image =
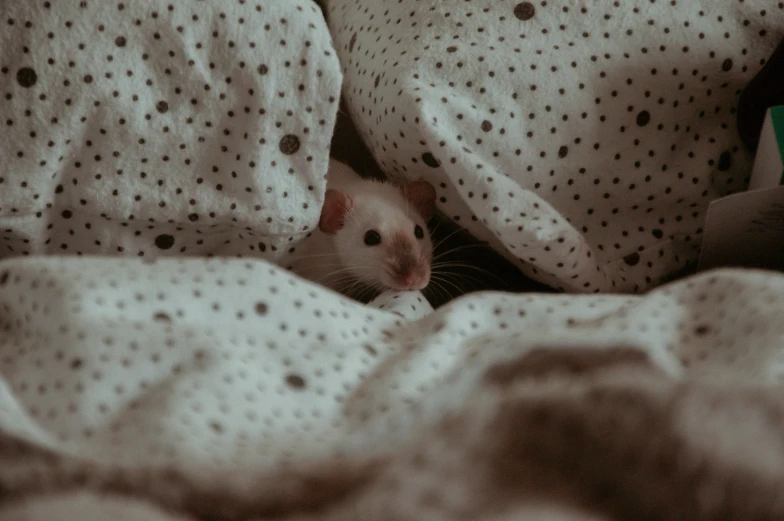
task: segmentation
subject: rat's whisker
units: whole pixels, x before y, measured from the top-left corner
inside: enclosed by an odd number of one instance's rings
[[[298,270],[303,271],[310,271],[326,267],[336,266],[337,267],[341,267],[345,266],[341,263],[337,262],[333,263],[321,263],[317,266],[300,266],[299,265]]]
[[[484,245],[476,244],[469,244],[465,245],[462,245],[443,251],[438,252],[434,259],[437,260],[444,256],[468,249],[475,248],[482,248]]]
[[[466,278],[475,280],[479,281],[480,280],[469,273],[459,272],[458,271],[445,269],[450,266],[440,266],[434,270],[435,274],[443,277],[446,276],[452,277],[458,279]],[[503,281],[504,279],[498,278],[499,281]],[[490,273],[491,277],[494,274]]]
[[[334,257],[339,258],[339,253],[321,253],[313,254],[301,255],[296,258],[298,260],[310,259],[321,258],[325,258]]]
[[[477,271],[482,271],[490,273],[487,269],[468,263],[464,262],[456,261],[443,261],[441,262],[437,262],[432,265],[437,266],[448,266],[463,267]]]
[[[431,231],[430,229],[431,235],[434,234],[445,221],[445,219],[438,219],[434,227],[433,227]]]
[[[356,300],[358,300],[362,302],[366,302],[366,299],[370,299],[374,298],[376,294],[380,293],[384,288],[379,284],[374,282],[372,283],[363,282],[359,281],[361,282],[359,286],[351,289],[354,291]],[[360,293],[356,294],[357,290]]]
[[[374,298],[378,294],[383,291],[383,288],[377,287],[377,285],[368,285],[363,292],[359,295],[358,299],[363,301],[368,300],[368,302]]]
[[[357,290],[364,287],[359,281],[355,281],[354,283],[344,287],[340,289],[340,293],[341,293],[352,299],[357,300],[356,295]]]
[[[324,275],[325,276],[331,276],[342,273],[350,272],[352,268],[339,268],[341,269],[336,269],[329,272]],[[343,265],[335,265],[335,266],[339,267]]]
[[[360,285],[366,285],[370,284],[370,283],[357,277],[357,276],[353,274],[349,277],[355,282],[348,287],[352,287]],[[362,266],[357,271],[367,272],[371,272],[372,274],[372,270],[368,267]]]
[[[439,298],[443,298],[444,292],[440,289],[440,285],[436,279],[431,278],[430,282],[426,288],[425,287],[425,291],[436,293],[437,292],[438,293],[437,297]]]
[[[468,263],[456,261],[443,261],[441,262],[436,262],[431,265],[434,267],[440,267],[444,266],[449,267],[462,267],[476,271],[485,272],[492,275],[492,273],[486,269]]]
[[[483,289],[487,287],[487,282],[477,278],[471,275],[463,273],[447,272],[440,272],[443,278],[448,278],[456,279],[462,283],[467,282],[473,282],[472,287],[478,290]],[[498,279],[503,282],[505,282],[501,279]]]
[[[440,281],[443,284],[448,284],[452,286],[458,293],[458,294],[462,293],[462,291],[460,287],[456,284],[443,277],[436,275],[436,280]]]
[[[327,287],[332,288],[337,285],[354,284],[357,280],[353,277],[344,277],[340,278],[332,279],[327,278],[322,281],[316,282]]]
[[[317,254],[313,254],[303,255],[295,258],[298,261],[308,259],[318,259],[328,257],[332,257],[340,259],[340,254],[336,253],[321,253]],[[353,258],[359,258],[371,260],[374,258],[371,254],[367,254],[360,252],[356,252],[355,254],[351,254]]]
[[[358,280],[356,276],[353,272],[358,270],[355,268],[342,268],[344,269],[335,270],[323,276],[314,282],[320,282],[328,278],[334,277],[337,275],[342,275],[338,279],[332,282],[338,283],[347,280]]]
[[[445,279],[444,277],[439,274],[431,274],[431,281],[437,281],[443,283]]]
[[[450,289],[445,287],[443,281],[440,281],[441,286],[442,286],[445,293],[446,293],[447,297],[448,300],[452,300],[461,294],[460,290],[459,292],[458,290],[457,294],[451,294],[453,293],[449,290]]]
[[[457,234],[464,231],[466,231],[461,228],[457,228],[459,229],[455,230],[439,240],[433,247],[434,251],[437,248],[447,240]]]
[[[484,274],[504,284],[507,282],[503,278],[492,272],[486,269],[469,264],[456,262],[446,262],[442,263],[437,263],[433,265],[431,269],[435,271],[443,271],[443,268],[463,268]],[[470,276],[470,275],[462,273],[460,275]]]
[[[451,300],[454,298],[444,285],[443,280],[435,278],[431,280],[434,284],[434,288],[438,289],[441,294],[446,296],[447,300]]]

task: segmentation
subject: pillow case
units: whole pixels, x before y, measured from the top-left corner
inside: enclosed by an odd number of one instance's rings
[[[741,146],[735,123],[735,108],[740,92],[784,34],[784,3],[761,1],[729,2],[583,2],[567,6],[556,2],[403,0],[325,1],[326,11],[344,73],[343,94],[356,125],[381,167],[390,177],[429,178],[439,189],[440,210],[517,262],[526,275],[565,291],[643,291],[695,265],[707,205],[716,198],[745,188],[752,157]]]
[[[0,142],[0,256],[39,254],[112,254],[149,257],[160,255],[257,255],[280,258],[318,221],[329,149],[340,94],[341,72],[321,10],[310,0],[166,2],[162,1],[85,0],[77,2],[4,2],[0,8],[0,82],[3,138]]]

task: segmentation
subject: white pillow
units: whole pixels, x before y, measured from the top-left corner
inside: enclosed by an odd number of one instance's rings
[[[221,1],[177,2],[159,0],[127,1],[90,0],[77,2],[3,2],[1,7],[0,84],[2,88],[2,139],[0,143],[0,256],[52,253],[71,254],[118,254],[148,258],[160,255],[252,255],[279,258],[318,221],[332,131],[339,101],[341,72],[321,10],[310,0]]]
[[[752,157],[741,147],[734,119],[738,95],[784,35],[784,4],[760,1],[697,3],[688,2],[594,3],[581,6],[556,2],[441,1],[327,0],[328,18],[344,70],[344,92],[351,115],[382,168],[391,176],[428,178],[439,190],[440,210],[518,262],[524,273],[558,288],[573,291],[642,291],[695,265],[707,204],[716,197],[745,188]]]

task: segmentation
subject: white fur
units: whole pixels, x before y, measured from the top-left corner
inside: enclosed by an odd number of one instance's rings
[[[318,230],[314,232],[303,255],[293,265],[293,271],[303,277],[343,293],[354,293],[372,287],[379,291],[403,288],[396,284],[388,272],[390,263],[394,262],[397,252],[391,247],[389,238],[398,232],[409,233],[413,239],[415,225],[421,226],[425,236],[420,240],[414,240],[418,265],[427,273],[426,282],[429,282],[432,244],[424,218],[407,202],[399,187],[390,183],[364,179],[346,165],[330,158],[327,180],[327,188],[340,190],[353,200],[352,208],[348,213],[343,228],[333,235],[328,235]],[[382,244],[371,247],[364,244],[364,235],[369,230],[375,230],[382,236]]]

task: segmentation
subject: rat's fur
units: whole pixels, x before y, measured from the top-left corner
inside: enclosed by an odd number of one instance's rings
[[[303,255],[293,265],[293,271],[303,277],[350,296],[368,296],[384,290],[422,289],[421,287],[407,288],[397,283],[393,275],[394,271],[408,266],[423,282],[422,288],[429,282],[433,249],[426,222],[432,214],[435,192],[429,184],[421,182],[399,187],[391,183],[362,178],[349,167],[331,158],[327,179],[327,195],[321,221],[321,229],[314,232]],[[365,246],[364,237],[369,229],[378,232],[381,237],[381,245]],[[424,232],[424,237],[418,240],[414,234],[417,224]],[[414,193],[407,192],[410,186],[419,191]]]

